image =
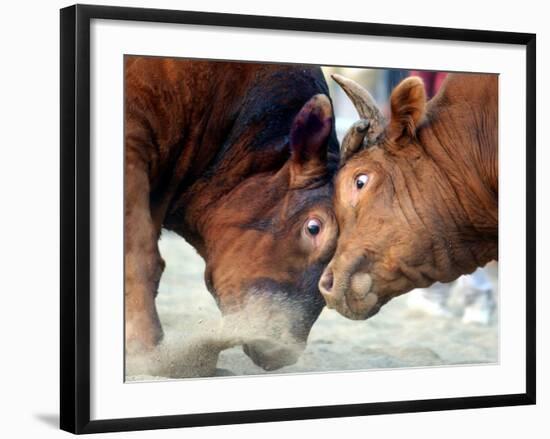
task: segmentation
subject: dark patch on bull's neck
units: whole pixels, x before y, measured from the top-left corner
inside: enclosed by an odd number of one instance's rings
[[[289,158],[288,139],[293,119],[308,99],[314,95],[320,93],[328,94],[328,88],[320,70],[309,67],[292,66],[275,69],[270,65],[256,72],[256,77],[252,85],[243,98],[241,108],[233,123],[227,138],[206,172],[204,176],[214,176],[225,161],[229,160],[233,157],[263,151],[267,148],[271,149],[281,154],[285,161]],[[262,171],[260,162],[257,170]],[[250,136],[250,131],[254,131],[254,136]]]
[[[184,223],[186,209],[194,197],[203,195],[194,190],[197,185],[203,188],[216,186],[216,193],[211,195],[213,201],[220,198],[245,179],[263,172],[276,172],[290,159],[289,139],[290,127],[295,116],[308,99],[319,93],[328,94],[328,88],[320,68],[296,66],[280,66],[276,69],[269,65],[257,71],[255,79],[243,98],[242,103],[231,122],[225,140],[210,162],[198,178],[194,181],[184,178],[178,186],[169,209],[165,226],[174,230]],[[329,143],[329,174],[332,175],[337,166],[339,151],[338,142],[333,128]],[[231,174],[233,164],[247,158],[251,153],[258,159],[240,175]]]

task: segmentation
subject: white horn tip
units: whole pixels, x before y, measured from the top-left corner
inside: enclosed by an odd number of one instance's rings
[[[333,73],[332,75],[331,73],[331,78],[336,81],[336,82],[340,84],[341,83],[345,82],[346,78],[339,74],[335,73]]]

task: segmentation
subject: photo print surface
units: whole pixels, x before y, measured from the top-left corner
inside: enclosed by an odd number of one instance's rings
[[[499,359],[498,281],[498,75],[466,73],[205,60],[125,55],[124,145],[125,377],[127,382],[227,376],[320,372],[497,363]]]

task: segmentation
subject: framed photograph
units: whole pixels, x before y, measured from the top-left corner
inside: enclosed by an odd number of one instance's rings
[[[61,10],[61,429],[75,433],[86,433],[535,404],[535,34],[163,10],[76,5]]]

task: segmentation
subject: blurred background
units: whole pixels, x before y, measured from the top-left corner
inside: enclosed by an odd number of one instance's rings
[[[311,332],[306,350],[297,363],[275,371],[267,372],[257,366],[237,347],[221,352],[218,363],[218,375],[248,375],[372,369],[494,363],[498,361],[498,265],[492,261],[488,266],[449,284],[435,284],[431,288],[414,290],[391,301],[374,317],[366,321],[352,321],[325,307]],[[165,334],[164,343],[176,349],[192,336],[200,334],[220,320],[221,316],[214,300],[203,283],[204,262],[184,240],[171,232],[163,231],[159,244],[166,266],[159,288],[157,306]],[[382,109],[387,111],[389,97],[392,89],[405,77],[415,74],[423,77],[429,97],[435,95],[446,73],[420,72],[400,70],[323,67],[335,109],[337,133],[340,141],[347,129],[358,117],[350,101],[330,77],[330,73],[339,73],[355,80],[369,90]],[[125,377],[130,381],[166,379],[162,377],[135,374]]]

